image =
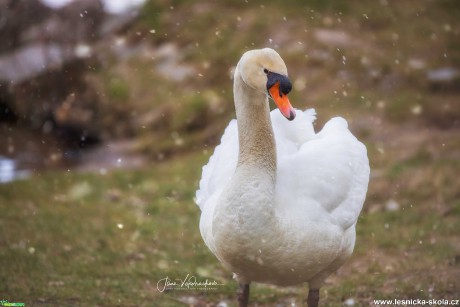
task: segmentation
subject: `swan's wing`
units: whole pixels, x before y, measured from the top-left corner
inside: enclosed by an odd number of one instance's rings
[[[278,206],[288,214],[311,219],[327,219],[345,229],[356,223],[366,195],[369,176],[369,164],[365,146],[354,137],[348,129],[346,121],[341,118],[332,118],[318,134],[314,134],[312,123],[315,117],[314,110],[298,111],[296,119],[289,123],[277,110],[273,110],[271,115],[277,147],[278,165],[276,196]],[[229,181],[236,167],[238,155],[238,134],[236,120],[232,120],[226,129],[220,143],[206,166],[204,166],[199,189],[196,194],[196,201],[202,212],[208,204],[212,206],[220,193]]]
[[[219,192],[226,186],[234,172],[237,164],[239,143],[238,142],[238,137],[237,120],[232,120],[227,127],[221,139],[221,143],[216,148],[207,165],[203,167],[202,177],[199,185],[199,189],[196,193],[196,202],[202,211],[207,202],[211,199],[215,199],[215,194],[220,194]],[[314,109],[309,109],[305,111],[296,110],[297,117],[291,122],[281,115],[280,110],[276,109],[271,112],[271,118],[277,146],[278,156],[281,156],[297,152],[301,144],[314,137],[315,135],[312,124],[315,119],[316,114]]]
[[[238,137],[237,124],[236,120],[232,120],[227,127],[221,139],[221,143],[216,148],[208,163],[203,167],[202,176],[199,184],[199,188],[196,193],[196,202],[202,212],[200,220],[200,232],[208,248],[217,256],[214,239],[212,232],[212,225],[214,210],[220,195],[224,188],[230,180],[235,171],[238,157]]]
[[[276,199],[280,211],[291,216],[303,216],[309,220],[316,221],[327,220],[332,223],[339,225],[345,230],[356,223],[366,195],[370,169],[365,146],[354,137],[348,129],[346,121],[342,118],[332,118],[314,138],[302,144],[299,150],[294,154],[286,154],[278,157],[278,169]]]
[[[196,202],[202,212],[200,220],[200,231],[205,242],[212,252],[217,256],[214,239],[212,233],[212,222],[215,207],[223,190],[230,180],[235,171],[237,163],[239,146],[237,124],[236,120],[231,120],[222,137],[221,142],[216,148],[208,163],[203,168],[202,177],[199,184],[199,188],[196,194]],[[272,123],[274,128],[278,151],[278,155],[282,155],[297,152],[300,145],[310,138],[314,137],[314,133],[312,123],[315,118],[315,110],[308,110],[304,112],[296,110],[297,116],[295,120],[290,122],[285,119],[278,110],[273,110],[271,114]]]
[[[297,152],[302,144],[315,137],[315,133],[313,127],[313,123],[316,118],[316,113],[314,109],[308,109],[304,111],[296,109],[296,117],[293,121],[289,121],[283,116],[279,110],[275,109],[270,114],[277,147],[277,157],[281,157],[287,155]]]
[[[221,143],[216,148],[208,163],[203,167],[202,176],[199,184],[199,188],[196,193],[196,202],[202,212],[208,201],[215,198],[215,197],[226,185],[235,171],[238,157],[238,133],[236,120],[232,120],[227,127],[221,139]]]

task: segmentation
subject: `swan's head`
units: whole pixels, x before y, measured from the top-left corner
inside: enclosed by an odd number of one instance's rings
[[[268,48],[253,50],[244,53],[237,66],[235,73],[239,73],[246,84],[255,89],[267,95],[273,99],[281,113],[289,120],[293,120],[295,117],[295,112],[291,105],[287,95],[292,90],[292,85],[287,76],[287,69],[283,60],[275,50]]]

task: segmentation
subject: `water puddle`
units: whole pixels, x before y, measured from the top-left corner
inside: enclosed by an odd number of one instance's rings
[[[120,141],[98,144],[84,147],[72,146],[68,141],[64,141],[62,137],[50,134],[45,134],[38,131],[31,131],[25,128],[0,124],[0,184],[22,179],[45,172],[52,171],[61,171],[94,172],[104,175],[109,171],[115,169],[127,169],[140,168],[148,162],[147,158],[135,152],[135,143],[128,141]]]
[[[8,158],[3,156],[0,156],[0,183],[5,183],[10,182],[15,180],[27,178],[30,174],[30,170],[22,170],[18,168],[17,161]]]

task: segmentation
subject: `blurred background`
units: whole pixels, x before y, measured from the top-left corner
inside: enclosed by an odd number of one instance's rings
[[[315,108],[318,114],[315,128],[318,132],[330,117],[338,115],[347,118],[351,131],[366,144],[372,169],[368,195],[357,228],[357,242],[354,255],[338,273],[330,277],[321,294],[323,306],[366,306],[381,298],[460,299],[460,81],[460,4],[455,0],[426,0],[414,2],[383,0],[361,1],[289,1],[71,0],[0,0],[0,299],[38,306],[233,306],[236,286],[229,272],[225,271],[204,245],[198,232],[199,210],[193,201],[202,170],[230,119],[234,118],[231,71],[246,50],[265,47],[276,49],[286,62],[294,88],[289,97],[295,108]],[[279,288],[257,284],[252,290],[250,301],[260,306],[300,306],[307,291],[305,287]],[[188,273],[202,280],[209,278],[223,284],[216,290],[157,291],[157,282],[163,278],[184,278]]]

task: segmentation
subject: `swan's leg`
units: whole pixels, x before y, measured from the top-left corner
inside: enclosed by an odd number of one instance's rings
[[[309,295],[308,293],[307,301],[308,307],[317,307],[319,302],[319,289],[309,289]]]
[[[249,296],[249,284],[239,284],[239,288],[238,288],[237,292],[239,307],[246,307],[248,306]]]

